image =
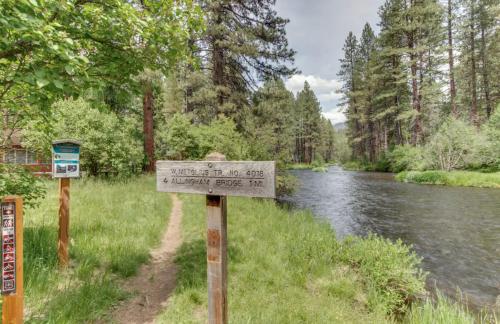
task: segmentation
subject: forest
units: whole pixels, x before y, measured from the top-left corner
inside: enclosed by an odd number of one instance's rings
[[[221,151],[229,159],[277,160],[281,169],[292,163],[324,163],[335,159],[335,131],[330,121],[322,116],[319,102],[308,84],[296,95],[286,89],[283,79],[297,72],[293,67],[294,51],[289,48],[285,31],[287,20],[278,16],[271,0],[242,2],[218,1],[64,1],[62,6],[56,1],[2,1],[0,27],[4,35],[0,47],[0,105],[3,115],[1,148],[6,150],[15,138],[20,138],[23,146],[36,153],[37,159],[49,160],[51,140],[58,138],[78,138],[82,143],[82,169],[90,176],[126,176],[144,171],[153,172],[156,159],[202,159],[209,151]],[[5,171],[18,172],[11,166],[3,165]]]
[[[380,30],[377,36],[372,27],[367,23],[358,37],[352,32],[347,36],[343,49],[344,55],[338,75],[342,82],[343,103],[348,120],[348,136],[353,158],[368,168],[385,171],[420,170],[446,170],[467,169],[495,171],[499,169],[500,148],[499,81],[495,76],[500,73],[500,57],[498,19],[500,7],[497,1],[481,0],[453,0],[443,1],[387,0],[379,10]]]

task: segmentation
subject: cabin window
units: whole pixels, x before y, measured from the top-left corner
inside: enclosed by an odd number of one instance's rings
[[[26,163],[29,164],[37,164],[37,157],[36,153],[31,151],[27,151],[27,158]]]
[[[13,149],[9,150],[8,150],[5,155],[5,163],[15,163],[16,161],[16,151]]]

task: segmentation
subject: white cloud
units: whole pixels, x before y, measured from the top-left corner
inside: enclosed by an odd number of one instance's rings
[[[334,79],[325,79],[312,75],[295,75],[286,81],[286,86],[291,92],[296,93],[303,89],[304,83],[306,81],[308,82],[315,93],[317,95],[318,99],[327,101],[332,100],[336,100],[340,98],[340,95],[335,92],[341,87],[340,82]]]
[[[342,123],[346,121],[346,117],[342,109],[336,109],[336,110],[325,112],[323,112],[323,116],[331,120],[332,124]]]
[[[324,116],[332,121],[333,124],[345,122],[346,118],[341,108],[337,108],[337,103],[341,96],[338,92],[342,84],[336,79],[326,79],[312,75],[295,75],[288,79],[285,84],[288,90],[292,91],[295,94],[303,89],[304,82],[307,81],[316,95],[321,104]]]

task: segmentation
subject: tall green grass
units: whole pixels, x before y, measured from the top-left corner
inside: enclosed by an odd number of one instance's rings
[[[99,318],[114,304],[128,296],[120,288],[119,279],[134,275],[141,264],[148,261],[150,249],[158,243],[169,217],[170,201],[168,195],[156,192],[154,177],[140,177],[125,183],[119,182],[112,183],[96,180],[72,180],[71,187],[70,235],[70,268],[66,271],[59,271],[57,260],[58,204],[57,182],[47,181],[48,191],[47,196],[36,209],[26,209],[24,220],[24,253],[25,307],[26,317],[29,322],[70,323],[79,323]]]
[[[500,188],[500,172],[484,173],[468,171],[453,171],[449,172],[443,171],[404,171],[396,175],[396,180],[403,182],[408,182],[426,184],[431,184],[453,186],[479,187],[496,188]]]
[[[345,242],[337,241],[329,225],[316,222],[309,212],[290,212],[277,207],[273,202],[254,199],[248,199],[229,197],[228,202],[229,277],[228,282],[229,319],[233,323],[387,323],[407,307],[407,302],[424,291],[423,277],[417,267],[419,260],[401,243],[394,244],[384,239],[373,236],[366,239],[352,238]],[[205,247],[206,223],[204,197],[184,195],[183,237],[185,241],[178,252],[176,261],[179,266],[177,287],[167,309],[156,320],[160,323],[205,323],[207,318],[206,252]]]
[[[478,314],[474,314],[469,311],[466,306],[458,302],[454,302],[449,300],[439,293],[435,300],[427,299],[423,302],[414,305],[403,321],[404,324],[472,324],[476,323],[480,324],[485,323],[497,323],[497,321],[494,314],[490,312],[486,313],[482,312]]]

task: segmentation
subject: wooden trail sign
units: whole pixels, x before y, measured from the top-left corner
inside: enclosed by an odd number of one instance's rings
[[[14,324],[23,323],[23,300],[24,296],[23,285],[23,207],[22,198],[18,196],[8,196],[2,200],[0,206],[2,241],[2,273],[1,271],[3,301],[2,310],[2,323]]]
[[[175,192],[192,193],[214,195],[223,195],[257,197],[270,198],[275,198],[275,162],[271,161],[260,162],[248,161],[213,161],[158,161],[156,165],[157,167],[157,187],[158,191],[167,192]]]
[[[271,161],[264,162],[244,161],[226,161],[224,156],[215,152],[206,157],[206,161],[157,161],[157,191],[206,194],[207,226],[207,269],[208,291],[208,324],[228,324],[227,275],[227,201],[226,195],[271,198],[275,198],[275,162]]]
[[[69,263],[69,235],[70,201],[70,178],[78,178],[80,175],[80,142],[70,139],[56,140],[52,144],[53,178],[59,178],[59,208],[58,253],[59,264],[62,268],[66,268]]]

